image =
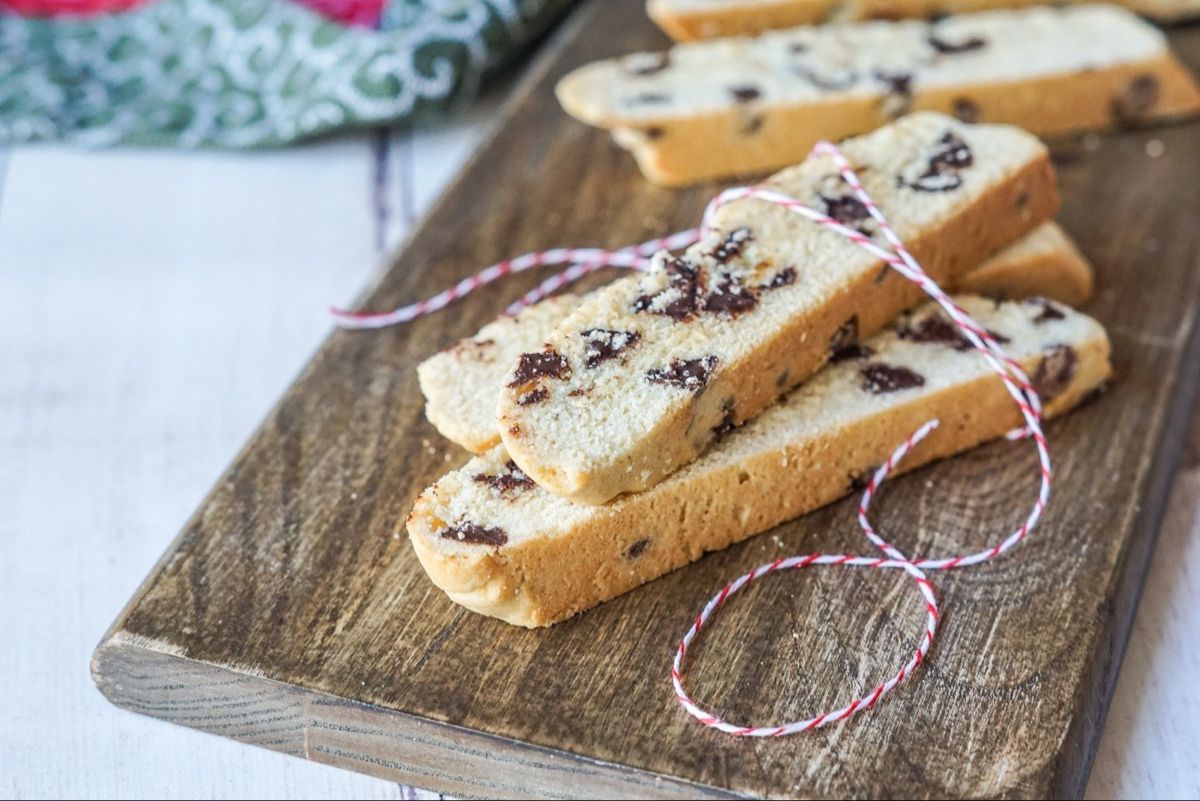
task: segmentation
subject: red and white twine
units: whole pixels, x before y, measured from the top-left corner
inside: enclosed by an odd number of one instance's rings
[[[841,175],[877,224],[890,249],[879,246],[869,237],[785,194],[760,186],[733,188],[720,193],[706,208],[701,227],[614,251],[593,248],[559,248],[525,255],[493,265],[426,300],[385,313],[368,313],[333,310],[339,325],[348,328],[378,328],[408,321],[442,308],[482,286],[505,276],[539,266],[569,263],[570,268],[544,281],[506,309],[511,315],[589,273],[606,266],[646,270],[655,251],[683,248],[703,238],[712,229],[717,209],[734,200],[755,199],[780,205],[841,235],[871,253],[918,286],[940,306],[999,377],[1020,411],[1026,426],[1009,433],[1009,439],[1032,438],[1039,457],[1040,487],[1031,511],[1017,529],[995,545],[972,554],[948,557],[911,559],[877,533],[868,517],[869,506],[884,482],[913,448],[938,427],[939,420],[928,421],[897,447],[873,475],[863,493],[857,513],[858,522],[868,540],[883,552],[883,557],[837,554],[809,554],[781,559],[760,566],[728,583],[707,602],[679,643],[670,670],[671,681],[681,706],[704,725],[736,736],[775,737],[823,727],[870,708],[914,672],[927,655],[936,634],[940,615],[938,601],[925,571],[953,569],[986,562],[1010,550],[1035,528],[1048,502],[1052,476],[1050,456],[1041,425],[1041,402],[1028,376],[985,328],[968,315],[920,266],[863,187],[854,169],[834,145],[821,141],[813,152],[833,159]],[[926,606],[926,620],[917,646],[896,673],[869,692],[837,708],[804,720],[766,727],[743,726],[728,722],[696,704],[683,687],[683,663],[688,650],[703,627],[730,598],[751,583],[775,572],[813,566],[859,567],[903,570],[913,581]]]

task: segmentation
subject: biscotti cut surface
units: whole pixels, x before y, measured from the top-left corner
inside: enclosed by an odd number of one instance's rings
[[[716,212],[710,234],[679,257],[659,253],[650,272],[621,279],[591,295],[553,331],[542,349],[521,355],[499,398],[499,427],[506,450],[523,471],[548,490],[584,503],[602,503],[623,492],[645,489],[697,457],[722,429],[754,417],[783,393],[813,374],[844,342],[874,333],[921,297],[921,291],[860,247],[786,208],[757,198],[730,202]],[[1020,130],[998,126],[967,126],[937,114],[918,114],[844,144],[841,150],[859,170],[865,186],[920,262],[937,281],[947,283],[1051,217],[1057,206],[1055,180],[1043,144]],[[767,185],[877,237],[873,224],[841,178],[831,157],[815,156],[769,180]]]
[[[501,442],[495,414],[497,398],[506,375],[521,353],[536,351],[549,334],[581,302],[577,295],[565,294],[541,302],[526,309],[513,318],[503,317],[483,327],[479,332],[426,359],[417,368],[428,420],[447,438],[474,453],[483,453]],[[965,292],[1006,299],[1041,296],[1075,306],[1085,302],[1092,292],[1092,268],[1057,224],[1049,221],[960,278],[955,288]]]
[[[424,361],[417,368],[419,384],[426,401],[426,417],[448,439],[475,453],[482,453],[500,442],[496,419],[497,393],[521,352],[536,348],[579,303],[578,295],[564,294],[545,299],[511,317],[502,317],[484,326],[472,337],[464,339]]]
[[[1089,2],[1087,0],[647,0],[648,15],[673,39],[680,41],[759,34],[765,31],[802,25],[861,20],[889,20],[934,18],[952,14],[978,13],[984,11]],[[1172,21],[1200,15],[1200,0],[1106,0],[1110,4],[1162,21]]]
[[[929,304],[900,320],[894,328],[840,354],[840,358],[751,423],[727,433],[705,456],[651,489],[601,506],[576,505],[539,488],[498,448],[447,475],[419,497],[407,525],[412,544],[430,578],[455,601],[475,611],[524,626],[546,626],[620,594],[691,561],[830,502],[852,491],[906,437],[932,417],[943,424],[901,464],[907,470],[1000,436],[1021,422],[1015,405],[981,356],[965,345],[940,309]],[[1071,408],[1110,377],[1108,341],[1099,324],[1077,312],[1044,300],[997,302],[976,298],[959,298],[969,313],[995,334],[1032,377],[1050,416]]]
[[[680,45],[665,53],[643,53],[587,65],[563,78],[557,92],[565,110],[585,122],[614,130],[617,141],[632,151],[647,176],[666,185],[768,170],[799,161],[819,139],[838,139],[868,131],[910,110],[932,110],[955,115],[964,121],[1009,123],[1043,135],[1186,116],[1200,111],[1200,92],[1188,72],[1171,56],[1162,32],[1128,12],[1107,5],[992,12],[952,17],[937,21],[866,22],[774,31],[757,38],[731,39]]]

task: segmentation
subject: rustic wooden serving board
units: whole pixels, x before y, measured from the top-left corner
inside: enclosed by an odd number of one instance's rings
[[[121,707],[304,757],[456,794],[563,796],[1076,796],[1082,792],[1153,543],[1200,367],[1200,123],[1057,146],[1065,204],[1061,219],[1097,266],[1100,292],[1088,310],[1109,326],[1119,380],[1104,398],[1049,428],[1058,476],[1049,512],[1035,538],[1001,561],[935,579],[946,609],[942,633],[927,665],[874,712],[814,733],[769,741],[739,740],[703,729],[678,709],[667,683],[668,658],[695,611],[726,580],[763,561],[795,553],[865,549],[848,503],[837,504],[695,564],[548,631],[520,630],[457,608],[427,581],[400,529],[416,493],[464,458],[424,421],[413,366],[429,353],[474,330],[544,275],[524,275],[414,324],[381,332],[333,334],[188,524],[96,650],[92,672],[102,692]],[[716,186],[680,191],[651,187],[607,137],[565,117],[551,95],[555,80],[574,65],[631,49],[664,45],[636,1],[593,0],[570,19],[536,62],[490,138],[363,302],[383,309],[424,296],[503,256],[560,244],[621,245],[692,225]],[[888,674],[920,628],[920,605],[902,576],[825,569],[772,578],[745,592],[697,647],[688,677],[701,699],[734,720],[789,721],[860,692]],[[896,481],[881,500],[880,519],[911,554],[964,552],[1008,530],[1033,491],[1029,446],[994,445]],[[1200,62],[1200,27],[1171,35],[1194,69]],[[1151,139],[1165,146],[1160,158],[1145,155]]]

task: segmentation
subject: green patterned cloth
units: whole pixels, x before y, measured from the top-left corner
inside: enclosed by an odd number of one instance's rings
[[[155,0],[126,12],[82,18],[34,19],[0,11],[0,144],[62,139],[89,146],[124,144],[236,147],[280,145],[345,127],[380,124],[444,108],[457,98],[471,94],[487,71],[514,55],[556,19],[573,0],[394,0],[385,6],[378,30],[343,26],[289,0]]]

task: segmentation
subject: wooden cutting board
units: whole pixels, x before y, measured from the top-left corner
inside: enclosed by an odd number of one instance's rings
[[[1100,290],[1089,308],[1112,334],[1118,380],[1106,396],[1048,429],[1057,469],[1054,499],[1036,536],[1001,561],[935,578],[946,611],[941,636],[920,673],[872,713],[813,733],[770,741],[745,741],[705,730],[679,710],[666,671],[676,642],[706,598],[726,580],[768,559],[812,551],[865,551],[848,502],[839,503],[697,563],[550,630],[521,630],[456,608],[426,580],[400,528],[417,492],[466,458],[425,423],[413,368],[426,355],[473,331],[546,274],[521,276],[411,325],[375,332],[333,334],[214,489],[99,645],[92,668],[98,687],[118,706],[296,755],[454,794],[557,796],[1078,796],[1084,787],[1161,515],[1200,367],[1200,123],[1056,145],[1065,203],[1061,219],[1097,267]],[[693,225],[715,185],[680,191],[649,186],[607,136],[566,118],[551,95],[555,79],[577,64],[636,48],[664,46],[636,1],[595,0],[576,11],[534,64],[490,137],[362,303],[381,310],[425,296],[501,257],[561,244],[617,246]],[[869,571],[818,570],[772,578],[743,593],[695,650],[688,676],[700,699],[734,720],[794,720],[872,686],[888,673],[919,632],[921,609],[905,578]],[[998,444],[895,481],[881,499],[878,519],[911,554],[967,552],[1009,530],[1034,492],[1030,447]],[[1175,31],[1171,41],[1195,69],[1200,62],[1200,27]]]

